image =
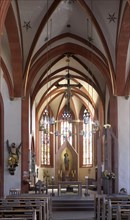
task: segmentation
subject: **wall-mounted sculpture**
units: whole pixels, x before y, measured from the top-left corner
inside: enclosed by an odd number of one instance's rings
[[[8,165],[8,169],[10,174],[13,175],[14,175],[15,170],[16,168],[19,164],[19,158],[20,152],[21,142],[20,145],[18,147],[14,144],[16,143],[11,143],[13,144],[9,145],[9,141],[8,140],[6,141],[8,152],[9,152]]]

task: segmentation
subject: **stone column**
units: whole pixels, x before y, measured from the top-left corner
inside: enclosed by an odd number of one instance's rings
[[[21,166],[21,189],[22,193],[24,193],[28,192],[29,188],[29,184],[28,183],[24,184],[23,179],[23,174],[26,170],[28,173],[29,169],[29,99],[28,97],[23,100],[22,101],[22,153],[21,158],[22,156],[21,164],[22,168]]]

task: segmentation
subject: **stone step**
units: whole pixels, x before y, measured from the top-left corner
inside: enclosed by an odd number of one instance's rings
[[[60,199],[59,200],[55,199],[57,200],[52,200],[52,211],[94,211],[94,200],[82,200],[80,199],[81,200],[76,199],[72,200],[73,199],[69,200],[65,199],[66,200]]]
[[[52,218],[50,219],[57,220],[95,220],[94,216],[94,212],[88,211],[90,212],[85,211],[81,211],[77,212],[73,211],[66,211],[68,212],[64,211],[60,211],[56,212],[53,212],[52,214]]]

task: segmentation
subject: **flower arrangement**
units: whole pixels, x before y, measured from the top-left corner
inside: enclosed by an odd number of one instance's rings
[[[110,179],[115,179],[116,178],[115,173],[111,172],[113,171],[104,170],[103,173],[102,173],[104,178],[107,179],[112,180]]]

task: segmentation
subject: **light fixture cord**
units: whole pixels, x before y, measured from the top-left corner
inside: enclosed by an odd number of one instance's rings
[[[50,80],[51,74],[52,60],[50,58],[49,63],[50,69],[49,73],[50,71],[49,75],[50,87],[51,90],[51,78]],[[50,41],[52,38],[52,19],[50,19]],[[51,102],[51,92],[49,89],[50,95],[49,97],[50,99],[49,101]],[[50,51],[51,49],[51,44],[49,45],[50,47]]]
[[[46,108],[48,112],[49,105],[48,94],[48,89],[49,85],[48,87],[49,76],[48,74],[49,68],[49,29],[48,25],[49,27],[48,22],[48,18],[49,20],[48,15],[48,8],[49,8],[48,4],[48,0],[47,1],[47,103]]]

